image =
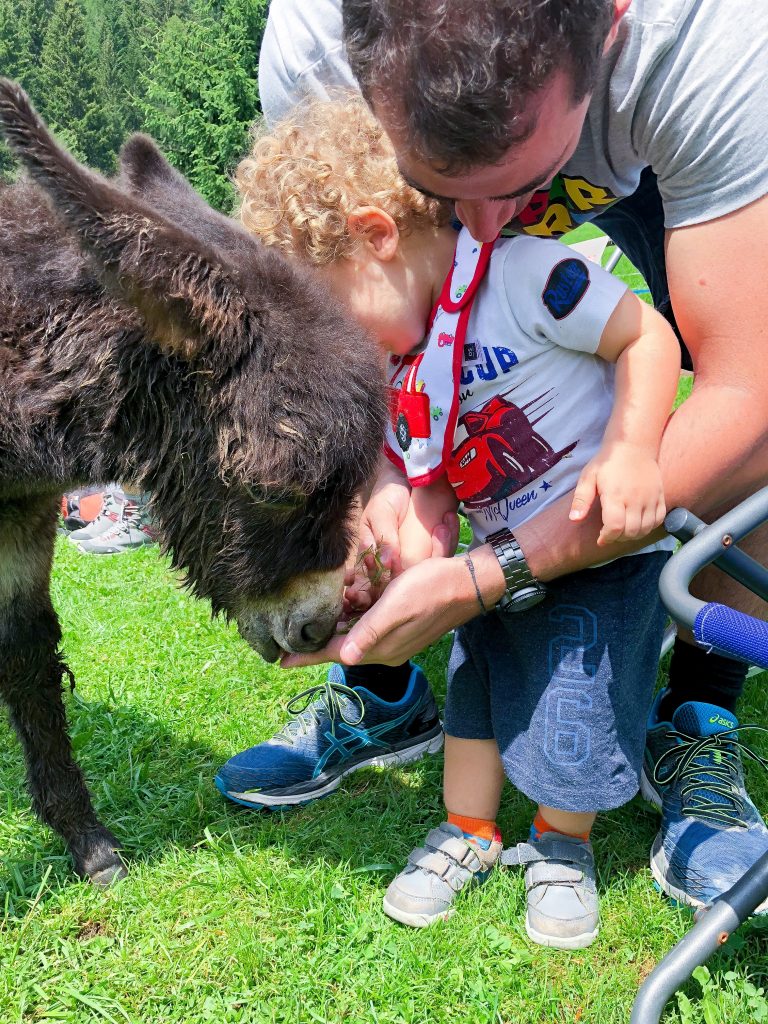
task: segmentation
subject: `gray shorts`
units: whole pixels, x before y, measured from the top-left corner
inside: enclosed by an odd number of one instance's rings
[[[607,565],[575,573],[548,583],[548,597],[532,610],[506,616],[495,612],[476,618],[457,630],[450,659],[444,724],[447,734],[461,739],[496,739],[506,774],[512,784],[537,803],[573,812],[608,810],[624,804],[637,793],[645,736],[646,718],[654,687],[666,615],[658,596],[658,576],[670,553],[654,552],[619,559]]]

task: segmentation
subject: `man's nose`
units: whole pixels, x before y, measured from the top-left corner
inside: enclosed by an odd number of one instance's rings
[[[517,201],[511,200],[502,202],[483,200],[477,201],[458,201],[455,205],[456,214],[475,240],[481,242],[491,242],[495,240],[502,228],[517,214]]]

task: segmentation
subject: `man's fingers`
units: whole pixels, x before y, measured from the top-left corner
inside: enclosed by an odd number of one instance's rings
[[[437,525],[432,532],[432,557],[453,557],[458,543],[459,529],[458,515],[450,513],[444,517],[443,522]]]
[[[344,636],[334,636],[324,648],[315,652],[298,654],[287,653],[282,656],[280,666],[285,669],[304,667],[342,660],[340,654],[343,643],[348,639]]]
[[[443,525],[449,530],[448,553],[447,557],[451,557],[455,554],[459,541],[461,525],[460,518],[457,511],[451,511],[444,514],[443,519]]]
[[[356,623],[344,639],[340,652],[340,659],[345,664],[355,665],[363,661],[367,653],[379,643],[380,636],[371,619],[375,617],[375,607]]]

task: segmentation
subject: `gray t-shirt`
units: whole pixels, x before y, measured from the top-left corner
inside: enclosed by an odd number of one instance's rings
[[[526,234],[555,237],[598,214],[617,199],[634,193],[643,169],[649,165],[656,173],[668,229],[712,220],[740,208],[768,193],[768,23],[762,3],[752,0],[634,0],[620,24],[617,41],[605,57],[576,152],[547,189],[537,193],[520,219]],[[259,78],[264,114],[271,124],[305,94],[328,95],[329,90],[354,84],[341,44],[341,0],[272,0],[260,59]]]

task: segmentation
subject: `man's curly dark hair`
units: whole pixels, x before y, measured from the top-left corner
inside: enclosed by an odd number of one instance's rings
[[[526,113],[527,101],[547,84],[555,70],[566,69],[571,76],[574,104],[593,90],[603,48],[613,20],[614,0],[343,0],[343,31],[348,60],[368,102],[385,97],[415,153],[445,173],[459,173],[477,165],[497,163],[513,144],[525,141],[536,125]]]

